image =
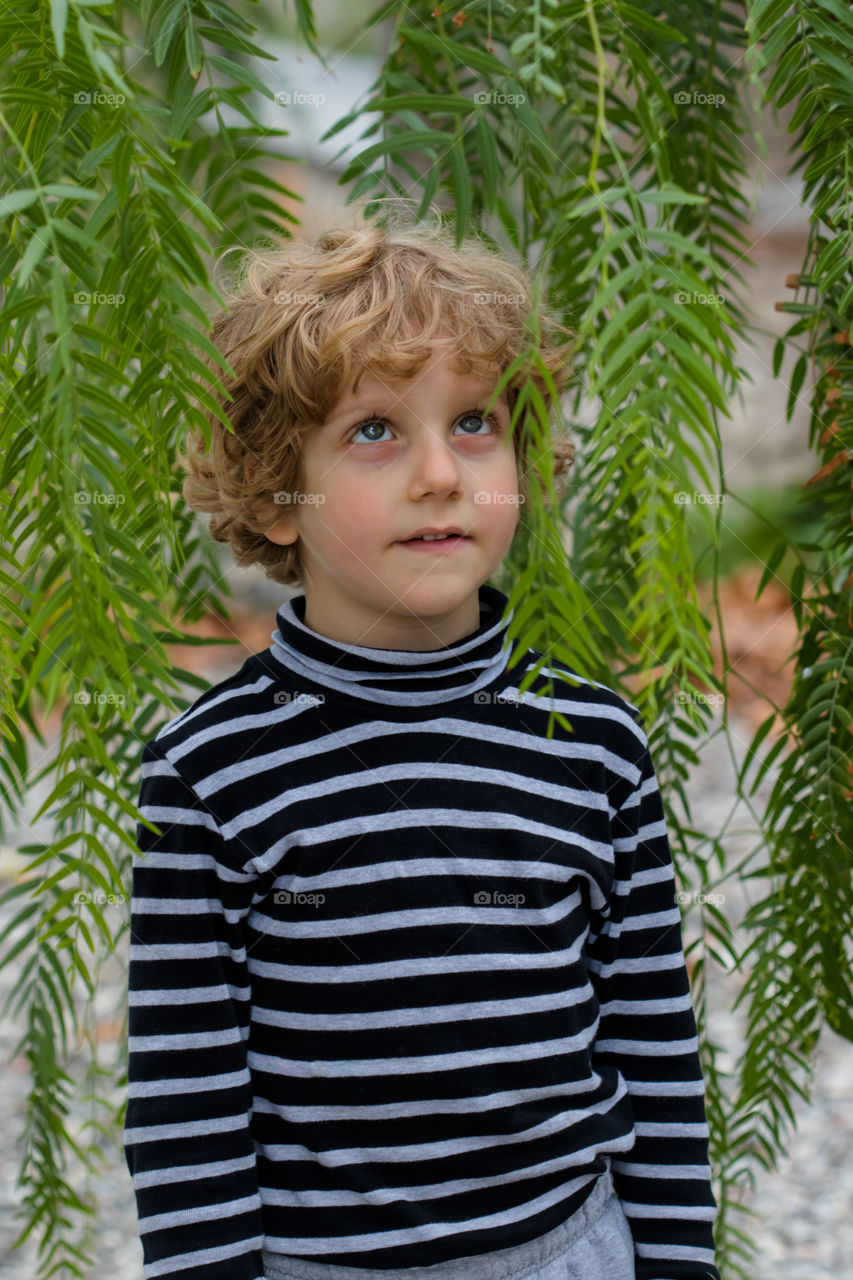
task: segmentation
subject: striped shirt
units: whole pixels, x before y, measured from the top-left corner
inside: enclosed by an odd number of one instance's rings
[[[662,804],[639,712],[613,691],[556,664],[518,694],[535,652],[510,663],[505,596],[489,583],[480,588],[480,627],[459,642],[426,653],[347,646],[306,628],[304,595],[283,604],[270,645],[159,730],[143,751],[140,811],[161,833],[140,822],[133,872],[129,998],[129,1088],[124,1147],[135,1190],[147,1280],[263,1280],[262,1252],[364,1268],[422,1267],[520,1245],[552,1230],[579,1209],[609,1166],[635,1241],[637,1280],[717,1280],[704,1091]],[[572,724],[546,735],[551,705]],[[554,675],[555,702],[534,695]]]

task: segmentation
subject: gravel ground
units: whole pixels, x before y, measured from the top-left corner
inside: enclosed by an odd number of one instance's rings
[[[751,1232],[759,1248],[754,1280],[829,1280],[853,1275],[853,1046],[827,1031],[820,1042],[811,1104],[796,1105],[797,1128],[780,1169],[771,1175],[758,1170],[756,1190],[749,1202],[756,1216],[739,1224]],[[32,1280],[36,1274],[36,1248],[29,1242],[13,1253],[10,1247],[18,1230],[13,1210],[21,1202],[16,1183],[20,1153],[20,1133],[29,1084],[24,1062],[9,1059],[21,1031],[7,1020],[0,1023],[0,1106],[9,1119],[0,1137],[0,1280]],[[95,1186],[100,1208],[94,1269],[87,1280],[142,1280],[142,1264],[131,1185],[120,1148],[105,1149],[106,1171]],[[734,772],[723,736],[712,737],[701,750],[702,764],[689,789],[695,828],[716,833],[731,808]],[[714,970],[709,974],[708,1018],[712,1037],[724,1046],[732,1063],[742,1044],[742,1018],[731,1011],[738,980]],[[99,1014],[103,1016],[108,1042],[122,995],[122,966],[115,960],[105,969],[99,988]],[[730,823],[725,845],[732,862],[753,843],[748,814],[740,808]],[[730,719],[735,753],[740,761],[753,734],[748,724]],[[725,911],[736,921],[746,904],[742,890],[726,887]],[[0,887],[5,887],[16,867],[15,857],[8,850],[0,858]],[[15,976],[13,970],[0,972],[0,1002],[4,1001]],[[755,796],[756,807],[762,808],[772,781]],[[27,835],[46,834],[38,823]]]

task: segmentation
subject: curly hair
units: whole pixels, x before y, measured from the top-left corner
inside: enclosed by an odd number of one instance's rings
[[[277,545],[264,535],[282,516],[275,494],[301,490],[302,439],[326,419],[349,384],[354,365],[395,379],[414,376],[431,355],[433,341],[442,330],[466,336],[457,356],[462,372],[497,378],[531,342],[532,282],[524,271],[506,262],[486,244],[470,236],[457,248],[452,231],[439,224],[434,226],[396,225],[388,229],[375,223],[327,229],[311,244],[295,241],[276,247],[249,250],[243,257],[225,308],[212,318],[212,342],[235,372],[228,376],[208,354],[204,364],[223,382],[225,397],[211,384],[206,390],[232,426],[230,431],[210,407],[198,402],[211,434],[192,430],[177,460],[186,472],[182,494],[190,508],[212,514],[208,531],[215,540],[229,543],[237,565],[260,564],[269,579],[288,586],[303,583],[299,544]],[[558,394],[569,379],[570,332],[547,306],[539,304],[535,346]],[[524,431],[516,448],[520,494],[528,501],[531,473],[545,490]],[[547,406],[552,396],[538,369],[517,371],[504,390],[512,411],[525,378],[532,382]],[[550,440],[555,487],[566,479],[574,457],[574,445],[565,437]]]

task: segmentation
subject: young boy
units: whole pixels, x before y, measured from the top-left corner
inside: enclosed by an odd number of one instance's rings
[[[517,382],[485,413],[499,376],[524,343],[528,277],[473,240],[456,250],[444,232],[366,226],[254,256],[242,287],[214,324],[214,340],[236,371],[225,403],[233,435],[210,413],[211,443],[190,437],[185,494],[242,564],[259,563],[274,581],[305,587],[279,609],[272,645],[162,728],[144,748],[140,810],[163,834],[139,825],[132,894],[129,1096],[124,1144],[137,1198],[147,1280],[706,1280],[716,1280],[704,1094],[663,810],[639,712],[606,686],[556,680],[556,704],[573,726],[546,737],[550,701],[517,690],[534,653],[510,665],[504,595],[488,582],[509,550],[535,461],[509,437]],[[568,374],[557,321],[543,309],[542,356],[561,389]],[[571,446],[556,440],[557,474],[571,461]]]

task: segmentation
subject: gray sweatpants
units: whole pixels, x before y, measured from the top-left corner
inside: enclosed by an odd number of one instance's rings
[[[588,1199],[570,1219],[545,1235],[524,1244],[501,1250],[424,1267],[397,1269],[370,1269],[317,1262],[263,1251],[265,1280],[635,1280],[634,1249],[630,1228],[619,1201],[612,1193],[612,1175],[608,1172],[600,1177]]]

